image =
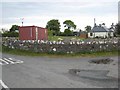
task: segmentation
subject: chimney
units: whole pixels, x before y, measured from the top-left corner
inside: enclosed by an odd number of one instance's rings
[[[113,22],[111,26],[114,26],[114,24]]]
[[[105,22],[104,24],[103,22],[101,26],[104,27],[105,26]]]
[[[96,25],[96,21],[94,17],[94,28]]]

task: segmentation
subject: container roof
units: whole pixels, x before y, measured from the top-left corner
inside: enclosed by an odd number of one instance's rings
[[[45,29],[45,28],[37,26],[33,26],[35,25],[31,26],[18,26],[21,28],[33,27],[36,27]]]

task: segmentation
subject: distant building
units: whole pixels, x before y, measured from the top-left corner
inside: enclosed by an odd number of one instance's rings
[[[102,25],[98,25],[100,26],[95,25],[92,30],[88,33],[88,37],[90,38],[94,38],[98,37],[99,39],[99,37],[104,38],[113,37],[114,36],[114,32],[113,28],[107,29],[109,28],[106,28],[105,24],[104,26]]]
[[[19,29],[19,39],[22,40],[47,40],[48,38],[48,33],[46,28],[44,28],[36,26],[20,26]]]
[[[88,38],[88,36],[87,32],[83,31],[81,31],[80,34],[80,38]]]

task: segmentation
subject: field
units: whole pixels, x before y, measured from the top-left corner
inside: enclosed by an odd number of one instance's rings
[[[79,40],[83,40],[85,39],[75,36],[50,36],[49,35],[48,40],[53,41],[58,41],[59,39],[66,40],[72,40],[70,39]]]

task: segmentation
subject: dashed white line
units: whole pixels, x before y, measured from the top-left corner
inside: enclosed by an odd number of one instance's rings
[[[0,79],[0,83],[3,87],[4,88],[8,88],[7,84],[6,86],[5,83],[1,80]]]

